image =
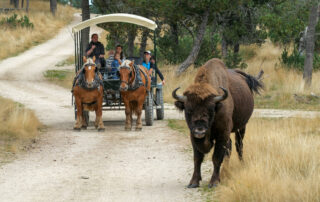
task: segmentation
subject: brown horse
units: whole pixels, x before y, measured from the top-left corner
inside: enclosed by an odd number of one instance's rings
[[[83,111],[95,111],[96,114],[95,127],[98,128],[98,131],[104,131],[104,125],[102,119],[102,112],[103,92],[102,77],[97,68],[95,64],[95,57],[89,58],[83,57],[83,61],[84,63],[83,67],[79,70],[75,79],[74,85],[72,91],[75,98],[75,102],[77,109],[77,118],[76,123],[73,130],[81,130],[81,128],[86,129],[87,127],[87,123],[83,114]]]
[[[136,130],[141,130],[142,126],[141,115],[144,102],[148,91],[150,91],[151,81],[150,76],[146,68],[140,65],[134,68],[134,62],[129,60],[125,60],[120,67],[120,78],[121,82],[120,87],[121,96],[122,96],[125,107],[126,120],[125,129],[130,131],[132,127],[132,115],[133,113],[137,115]],[[137,74],[141,75],[140,76],[141,80],[138,79]]]

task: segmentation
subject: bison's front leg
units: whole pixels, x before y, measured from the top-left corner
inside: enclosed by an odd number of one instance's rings
[[[96,120],[98,131],[104,131],[105,129],[104,124],[102,118],[102,105],[103,99],[102,95],[98,98],[97,102],[96,113]]]
[[[192,143],[194,155],[194,170],[193,175],[188,186],[188,188],[194,188],[199,187],[199,182],[202,180],[201,175],[201,165],[203,161],[204,155],[204,154],[197,150],[197,149],[193,142]]]
[[[230,134],[226,135],[225,134],[224,138],[220,138],[216,139],[216,142],[212,159],[213,160],[214,170],[212,177],[209,184],[209,188],[210,188],[217,185],[220,181],[220,170],[222,162],[223,162],[224,156],[228,155],[228,147],[230,143],[229,141],[230,137],[229,139]]]
[[[82,112],[83,114],[82,104],[80,98],[79,99],[76,95],[75,97],[75,101],[77,110],[77,115],[76,122],[74,126],[74,130],[78,130],[79,131],[81,130],[82,122]]]

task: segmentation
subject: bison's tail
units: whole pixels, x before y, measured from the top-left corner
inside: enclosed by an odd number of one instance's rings
[[[264,88],[264,85],[262,81],[262,76],[264,72],[262,69],[257,76],[257,77],[252,76],[243,72],[239,70],[235,70],[236,72],[240,74],[246,78],[246,81],[251,91],[256,93],[259,94],[260,94],[260,90]]]

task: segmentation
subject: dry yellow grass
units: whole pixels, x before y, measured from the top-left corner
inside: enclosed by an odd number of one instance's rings
[[[237,158],[235,150],[230,160],[229,165],[224,166],[222,173],[222,182],[213,193],[213,200],[224,201],[320,201],[320,195],[320,130],[319,125],[320,119],[313,119],[291,118],[289,119],[252,119],[248,125],[246,135],[244,142],[244,162],[242,165]]]
[[[41,126],[41,124],[38,120],[34,113],[30,110],[26,109],[20,104],[4,98],[0,98],[0,123],[1,121],[0,128],[0,162],[4,159],[1,159],[5,156],[6,152],[15,153],[27,146],[34,141],[38,134],[38,130]]]
[[[244,161],[240,162],[237,155],[234,144],[234,136],[232,133],[233,149],[229,163],[224,162],[221,172],[221,182],[217,188],[208,190],[207,185],[213,171],[207,172],[202,168],[203,178],[201,188],[207,197],[207,201],[219,201],[228,202],[249,201],[256,202],[305,201],[315,202],[320,200],[320,126],[319,128],[320,118],[312,119],[294,118],[276,119],[252,118],[249,122],[244,140]],[[185,121],[175,120],[171,120],[168,125],[174,129],[181,131],[188,131]],[[210,154],[206,156],[206,161],[211,161]]]
[[[262,68],[265,72],[264,77],[265,89],[261,96],[256,96],[256,107],[265,108],[278,108],[297,109],[295,108],[310,110],[320,110],[320,100],[314,100],[309,102],[307,99],[303,102],[299,102],[294,98],[294,94],[305,97],[312,92],[319,96],[320,96],[320,71],[316,72],[313,72],[313,76],[311,88],[306,90],[304,87],[304,82],[302,78],[302,72],[299,72],[281,67],[279,59],[282,51],[282,49],[273,45],[269,41],[260,47],[256,46],[250,46],[240,47],[248,51],[254,51],[256,55],[247,61],[248,67],[244,71],[249,73],[255,76]],[[175,74],[175,70],[178,66],[170,65],[159,65],[164,75],[167,82],[164,88],[164,98],[166,102],[173,102],[171,95],[172,90],[180,85],[183,91],[193,80],[197,69],[191,67],[183,74],[179,78]]]
[[[29,13],[22,11],[9,12],[5,14],[0,14],[0,19],[11,16],[15,13],[20,17],[27,15],[32,23],[34,24],[34,29],[21,28],[11,29],[2,29],[0,33],[0,60],[12,56],[14,56],[20,53],[33,46],[43,42],[51,38],[57,34],[61,28],[68,24],[73,19],[73,15],[77,10],[71,7],[58,4],[56,16],[52,16],[49,10],[50,10],[49,1],[42,1],[30,0],[30,8]],[[1,7],[10,7],[9,0],[1,3]]]

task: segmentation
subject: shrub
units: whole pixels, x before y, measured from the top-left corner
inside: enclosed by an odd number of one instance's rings
[[[303,71],[304,69],[304,64],[305,56],[299,53],[297,49],[295,47],[293,51],[291,54],[289,54],[287,49],[283,49],[285,50],[282,52],[280,60],[282,64],[284,64],[285,67],[290,69],[294,69],[299,71]],[[313,65],[313,69],[315,70],[319,70],[320,68],[320,57],[316,52],[314,55]]]
[[[24,15],[24,16],[20,18],[19,19],[17,14],[13,14],[13,15],[9,17],[5,17],[0,20],[0,24],[1,26],[5,26],[11,28],[21,27],[30,28],[34,28],[34,27],[33,23],[31,23],[28,17],[29,16]]]

